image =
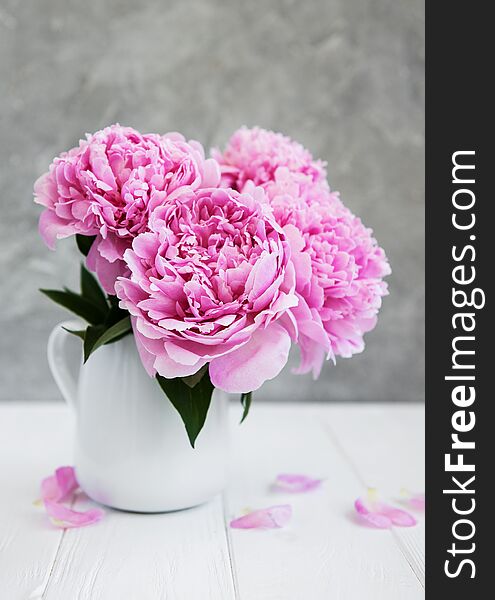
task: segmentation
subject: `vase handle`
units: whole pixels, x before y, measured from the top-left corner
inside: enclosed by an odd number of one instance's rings
[[[47,347],[47,356],[50,369],[56,383],[63,397],[69,406],[75,411],[77,407],[77,384],[80,366],[81,366],[81,342],[63,328],[74,330],[80,330],[82,325],[80,321],[71,320],[60,323],[53,329],[49,337]]]

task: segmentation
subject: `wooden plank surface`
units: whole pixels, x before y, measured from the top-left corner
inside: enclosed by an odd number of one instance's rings
[[[352,510],[353,500],[370,486],[378,487],[387,498],[398,498],[401,487],[424,491],[424,410],[420,405],[322,405],[302,404],[255,404],[245,424],[237,426],[240,410],[236,403],[232,408],[232,445],[230,485],[222,497],[194,510],[162,515],[138,515],[108,510],[105,520],[93,527],[62,533],[47,523],[42,510],[34,506],[40,479],[60,464],[70,464],[72,427],[68,410],[61,404],[39,405],[0,405],[0,599],[86,600],[227,599],[237,600],[418,599],[424,597],[424,524],[409,530],[378,531],[359,525]],[[228,529],[229,520],[247,509],[289,502],[293,507],[293,519],[287,528],[270,531],[244,531]],[[273,491],[271,485],[278,472],[298,472],[326,479],[321,489],[305,495],[288,495]]]
[[[413,573],[407,558],[397,545],[396,532],[374,530],[357,524],[353,508],[354,499],[366,491],[365,481],[357,473],[328,429],[335,408],[340,415],[359,413],[360,408],[296,404],[287,406],[282,410],[276,405],[256,407],[237,433],[239,438],[234,457],[235,470],[227,494],[228,516],[238,515],[246,507],[259,507],[288,502],[294,506],[293,522],[286,529],[266,532],[230,531],[240,597],[244,600],[277,600],[281,598],[293,600],[338,598],[346,599],[389,600],[420,598],[424,595],[422,584]],[[322,490],[304,495],[275,494],[269,490],[275,475],[282,472],[302,473],[325,479]],[[375,419],[375,433],[382,443],[391,430],[393,416],[385,410],[382,420]],[[410,460],[409,449],[405,445],[390,448],[390,454],[398,453],[406,463]],[[402,486],[403,480],[391,481],[384,474],[389,487]],[[374,454],[374,447],[370,445],[367,452]],[[352,418],[348,427],[354,427]]]
[[[390,407],[386,405],[356,405],[348,407],[335,406],[333,410],[324,417],[331,435],[341,449],[363,486],[376,488],[379,493],[401,505],[403,498],[401,491],[423,492],[425,488],[425,441],[424,412],[411,405],[402,405]],[[421,513],[413,513],[418,520],[418,526],[413,528],[396,528],[393,532],[399,547],[423,586],[425,578],[425,563],[424,542],[425,538],[424,517]]]
[[[75,598],[79,600],[147,600],[183,599],[226,600],[234,599],[232,576],[222,510],[221,499],[217,499],[207,504],[191,510],[159,515],[141,515],[112,511],[111,518],[105,518],[98,526],[65,532],[45,595],[46,600],[65,600]]]
[[[34,406],[11,403],[0,405],[0,600],[36,600],[42,597],[62,538],[62,532],[53,528],[47,521],[42,511],[32,504],[39,498],[39,485],[42,478],[49,474],[58,466],[71,461],[71,444],[72,428],[67,409],[61,404]]]

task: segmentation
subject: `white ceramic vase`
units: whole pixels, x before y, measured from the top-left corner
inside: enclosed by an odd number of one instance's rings
[[[122,510],[141,512],[162,512],[188,508],[205,502],[221,491],[225,486],[228,436],[228,396],[224,393],[215,389],[204,427],[196,440],[195,449],[191,447],[181,418],[156,381],[148,376],[140,361],[133,336],[129,335],[117,342],[101,347],[82,365],[81,341],[61,328],[80,329],[82,324],[68,320],[54,328],[48,341],[48,359],[51,371],[60,390],[76,417],[75,463],[76,475],[81,487],[89,497],[105,505]]]

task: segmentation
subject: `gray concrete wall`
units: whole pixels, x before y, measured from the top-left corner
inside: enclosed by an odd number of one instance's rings
[[[42,400],[59,397],[46,365],[45,344],[50,328],[66,314],[43,298],[36,288],[75,284],[77,255],[71,240],[61,243],[56,254],[46,249],[37,235],[38,208],[32,204],[32,183],[57,153],[76,144],[81,135],[115,121],[146,131],[178,130],[208,146],[225,143],[230,133],[241,124],[258,125],[288,133],[328,161],[331,186],[341,191],[344,201],[371,227],[388,254],[394,271],[377,329],[367,336],[366,353],[326,368],[319,382],[285,373],[257,395],[264,398],[405,401],[422,400],[424,381],[424,113],[423,1],[417,0],[237,0],[149,1],[109,0],[0,0],[0,198],[1,400]]]

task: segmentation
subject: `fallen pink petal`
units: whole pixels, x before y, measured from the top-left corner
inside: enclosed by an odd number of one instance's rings
[[[387,529],[393,526],[406,527],[410,527],[416,525],[417,521],[411,514],[404,510],[389,505],[377,500],[374,490],[369,490],[367,498],[358,498],[354,504],[356,512],[360,515],[361,519],[370,525],[377,528],[383,529]]]
[[[302,493],[314,490],[321,486],[322,480],[309,477],[305,475],[297,474],[279,474],[276,479],[275,486],[278,490],[293,493]]]
[[[103,510],[96,508],[81,512],[73,510],[62,504],[48,500],[44,502],[46,511],[52,523],[56,526],[64,529],[81,527],[93,524],[99,521],[103,518],[104,514]]]
[[[79,486],[76,479],[74,468],[70,466],[65,466],[57,469],[53,475],[44,479],[41,485],[41,493],[43,501],[48,500],[59,502],[67,498],[76,491]]]
[[[373,526],[377,528],[387,529],[392,527],[392,523],[389,517],[369,510],[362,499],[358,498],[354,504],[356,511],[364,521]]]
[[[282,528],[290,521],[292,514],[292,507],[289,505],[277,505],[253,511],[243,516],[231,521],[230,527],[237,529],[271,529]]]
[[[47,514],[54,525],[63,529],[70,528],[87,526],[97,522],[103,517],[104,511],[100,509],[96,508],[85,511],[75,511],[61,503],[64,501],[71,502],[79,486],[75,474],[74,468],[70,466],[65,466],[57,469],[53,475],[42,480],[41,487],[41,498]]]
[[[408,490],[403,490],[402,493],[405,503],[415,510],[425,512],[425,492],[418,493],[412,492]]]

